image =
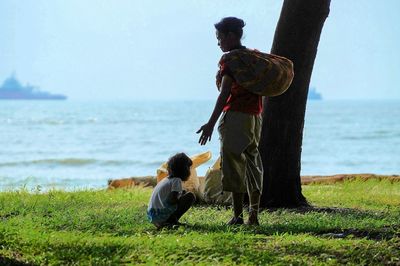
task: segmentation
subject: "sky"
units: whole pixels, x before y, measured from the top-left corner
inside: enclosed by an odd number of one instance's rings
[[[96,100],[166,100],[216,99],[218,92],[214,84],[218,61],[222,53],[217,45],[213,24],[226,16],[237,16],[245,21],[243,44],[266,52],[270,51],[283,0],[221,0],[217,1],[207,0],[146,0],[0,0],[0,83],[15,71],[17,78],[24,84],[34,85],[45,91],[65,94],[71,99]],[[400,15],[400,0],[332,0],[330,14],[324,25],[312,76],[311,83],[326,99],[400,99]]]

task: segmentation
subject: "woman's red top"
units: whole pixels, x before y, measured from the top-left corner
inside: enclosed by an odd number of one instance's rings
[[[225,75],[229,75],[234,81],[231,89],[231,93],[224,107],[223,111],[229,111],[227,110],[236,111],[257,115],[262,113],[262,96],[252,93],[245,89],[239,86],[235,81],[235,79],[228,67],[224,62],[222,58],[219,62],[219,70],[217,74],[217,87],[219,88],[221,84],[222,78]],[[244,46],[241,47],[245,48]]]

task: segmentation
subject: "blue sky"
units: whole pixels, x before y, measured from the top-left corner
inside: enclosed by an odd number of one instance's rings
[[[67,94],[71,99],[130,100],[155,99],[216,99],[215,74],[221,52],[217,46],[213,24],[225,16],[238,16],[246,21],[244,45],[266,51],[270,50],[275,29],[283,1],[241,0],[200,1],[188,0],[154,1],[118,0],[0,0],[0,82],[15,70],[18,78],[24,83],[30,83],[50,92]],[[397,13],[400,9],[400,0],[332,0],[330,15],[325,23],[314,68],[311,84],[327,99],[400,99],[400,18]]]

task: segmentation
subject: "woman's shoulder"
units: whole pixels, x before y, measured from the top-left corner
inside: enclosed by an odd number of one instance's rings
[[[256,49],[244,48],[240,49],[235,49],[225,53],[221,56],[219,63],[222,64],[228,64],[232,62],[234,62],[241,59],[245,55],[251,55],[255,53],[260,53],[260,51]]]

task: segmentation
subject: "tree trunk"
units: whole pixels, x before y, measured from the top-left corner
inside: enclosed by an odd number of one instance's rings
[[[294,79],[289,89],[283,95],[275,97],[265,97],[264,102],[262,135],[259,148],[263,162],[264,170],[263,192],[260,204],[261,207],[295,207],[308,205],[306,198],[302,195],[300,175],[301,165],[301,153],[305,111],[309,84],[322,28],[325,20],[329,13],[330,0],[284,0],[280,18],[275,33],[271,53],[287,57],[293,61],[295,74]]]

